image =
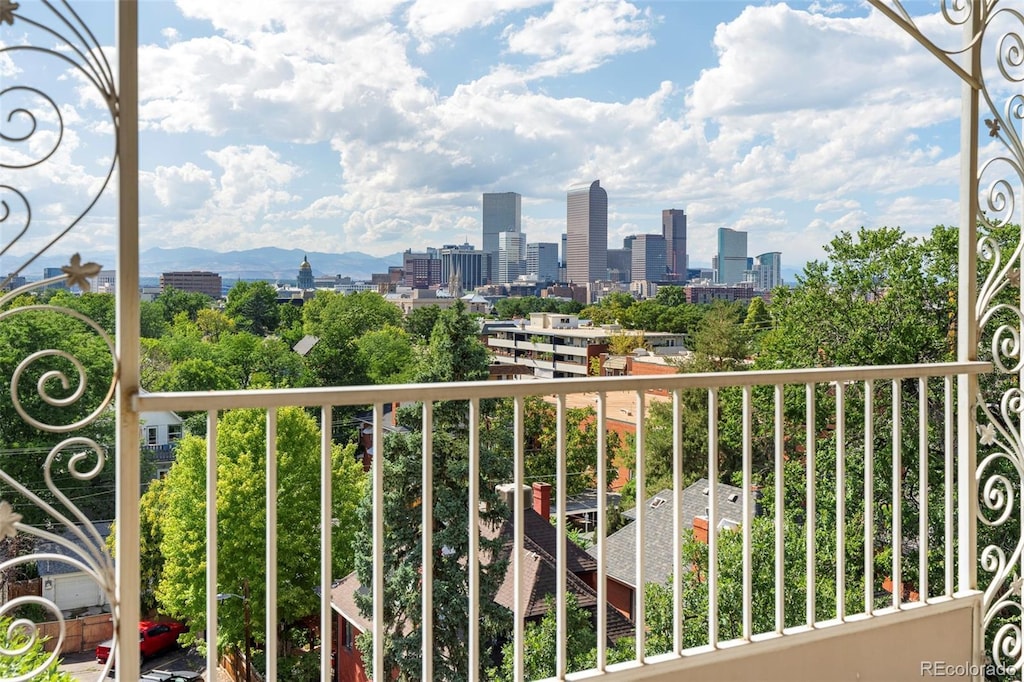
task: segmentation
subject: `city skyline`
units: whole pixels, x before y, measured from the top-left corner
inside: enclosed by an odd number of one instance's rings
[[[782,251],[793,268],[823,255],[822,248],[838,231],[897,224],[915,236],[957,220],[959,84],[878,13],[856,2],[608,2],[582,6],[560,1],[502,0],[487,5],[429,0],[384,0],[363,7],[283,2],[253,10],[248,4],[183,0],[140,4],[140,190],[142,247],[211,246],[226,250],[270,245],[387,256],[411,247],[458,243],[481,234],[480,195],[512,188],[522,195],[522,230],[539,242],[556,242],[565,228],[564,188],[597,177],[609,190],[608,243],[630,234],[657,234],[662,209],[685,210],[690,266],[711,263],[718,226],[747,232],[762,252]],[[32,229],[0,262],[5,273],[79,214],[101,182],[111,135],[103,132],[104,106],[79,76],[52,60],[0,67],[9,70],[33,68],[59,105],[66,125],[55,174],[36,167],[17,172],[33,204]],[[109,191],[61,246],[93,260],[114,250],[114,195]],[[108,49],[113,37],[113,2],[98,0],[74,5]],[[55,120],[37,105],[40,142],[54,131]],[[39,11],[37,1],[24,0],[20,13]],[[15,137],[27,122],[16,116],[10,121]],[[12,142],[3,153],[22,153]]]

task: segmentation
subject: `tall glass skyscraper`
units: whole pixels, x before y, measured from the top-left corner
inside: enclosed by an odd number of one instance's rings
[[[662,235],[650,234],[642,234],[635,237],[631,251],[631,281],[640,281],[663,282],[666,276],[667,241]]]
[[[497,282],[497,273],[499,261],[499,249],[498,234],[504,232],[512,232],[521,233],[521,195],[514,192],[484,193],[482,197],[482,251],[490,256],[490,271],[487,275],[490,282]]]
[[[770,291],[776,287],[783,284],[783,280],[781,274],[781,252],[768,252],[757,256],[754,264],[755,280],[755,289],[759,291]]]
[[[666,243],[666,264],[674,280],[685,281],[687,272],[686,233],[686,216],[684,211],[679,209],[664,209],[662,213],[662,235]]]
[[[743,282],[748,268],[747,251],[747,233],[727,228],[718,228],[718,248],[716,261],[717,265],[716,282],[723,284],[737,284]]]
[[[566,266],[568,281],[581,284],[607,279],[608,200],[606,191],[600,187],[598,179],[591,183],[578,185],[569,188],[567,192],[567,251]]]

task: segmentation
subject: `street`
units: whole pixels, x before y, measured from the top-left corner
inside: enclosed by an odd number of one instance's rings
[[[198,654],[193,648],[173,650],[162,655],[145,661],[142,666],[142,672],[154,669],[169,670],[189,670],[201,672],[205,672],[205,659]],[[93,652],[81,652],[65,656],[59,670],[70,673],[78,682],[96,682],[113,678],[100,678],[103,665],[97,662]],[[206,682],[216,682],[205,675]],[[222,675],[220,679],[227,681],[226,675]]]

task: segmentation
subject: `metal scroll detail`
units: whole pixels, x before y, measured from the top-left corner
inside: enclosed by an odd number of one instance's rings
[[[21,420],[20,434],[39,434],[36,443],[46,443],[39,455],[8,451],[0,462],[0,540],[21,548],[0,557],[0,575],[40,562],[52,562],[93,579],[111,606],[116,634],[118,608],[114,562],[95,523],[67,489],[68,481],[81,485],[98,482],[105,469],[109,479],[108,451],[96,435],[111,417],[118,367],[113,340],[103,326],[70,306],[42,302],[34,295],[51,285],[76,286],[85,291],[101,267],[74,255],[59,275],[25,285],[21,273],[77,226],[96,205],[111,180],[117,160],[116,135],[118,116],[114,75],[98,41],[67,1],[32,3],[32,12],[12,0],[0,0],[0,165],[0,256],[12,261],[17,249],[33,251],[0,274],[0,331],[14,329],[33,337],[33,325],[58,320],[74,329],[77,340],[30,350],[5,369],[0,394],[8,420]],[[58,209],[36,211],[36,216],[59,214],[67,197],[39,190],[42,184],[70,160],[68,111],[73,109],[61,99],[86,90],[97,93],[110,118],[113,146],[103,176],[91,186],[82,206],[60,220],[33,221],[33,204]],[[33,681],[63,654],[66,622],[58,603],[45,591],[41,595],[13,597],[0,606],[6,627],[0,633],[0,657],[16,661],[42,638],[41,621],[53,622],[46,635],[56,640],[54,650],[31,668],[0,674],[3,682]],[[53,78],[51,88],[23,80]],[[21,444],[0,441],[0,449]],[[112,658],[100,675],[107,675],[113,664]]]
[[[976,39],[982,60],[979,92],[982,102],[980,151],[985,154],[978,167],[979,215],[978,264],[983,277],[976,305],[978,328],[990,342],[991,358],[998,372],[980,390],[978,401],[979,460],[976,473],[979,496],[980,587],[984,588],[983,626],[992,674],[1001,678],[1018,675],[1024,662],[1024,643],[1022,599],[1024,546],[1024,500],[1019,499],[1024,481],[1024,440],[1022,436],[1024,396],[1019,379],[1024,368],[1021,332],[1024,322],[1020,304],[1020,265],[1024,246],[1019,227],[1021,223],[1017,196],[1024,181],[1024,148],[1021,135],[1024,98],[1019,94],[1024,80],[1024,17],[1018,8],[992,3],[982,8],[982,32]],[[997,405],[988,396],[999,396]]]
[[[872,5],[907,32],[979,94],[980,119],[972,122],[979,134],[976,185],[968,189],[979,198],[977,260],[980,283],[973,315],[985,354],[997,369],[995,374],[981,378],[973,416],[978,438],[978,461],[974,480],[961,485],[978,485],[979,589],[983,589],[983,630],[987,649],[985,679],[1019,678],[1024,661],[1024,641],[1022,591],[1024,584],[1024,440],[1024,393],[1020,380],[1024,370],[1020,281],[1024,239],[1020,236],[1022,219],[1017,201],[1024,178],[1024,145],[1022,139],[1024,64],[1024,17],[1020,4],[995,0],[941,0],[941,14],[951,27],[972,27],[957,49],[942,48],[926,37],[899,0],[869,0]],[[979,58],[980,68],[963,68],[957,55]]]

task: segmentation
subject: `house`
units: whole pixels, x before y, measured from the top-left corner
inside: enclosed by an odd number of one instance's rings
[[[647,500],[643,506],[646,545],[643,549],[645,570],[644,582],[667,583],[673,571],[673,526],[674,494],[672,490],[663,490]],[[606,541],[607,591],[609,603],[629,619],[634,617],[634,595],[639,586],[636,574],[636,528],[632,522],[607,537]],[[681,504],[685,527],[693,528],[697,539],[707,540],[708,528],[708,499],[711,489],[707,479],[702,478],[683,490]],[[719,529],[739,527],[742,519],[742,488],[718,483],[716,491],[716,524]],[[624,513],[635,520],[638,508]],[[596,556],[596,547],[587,551]]]
[[[103,551],[103,545],[110,533],[111,521],[95,521],[89,526],[78,525],[77,532],[69,529],[60,534],[61,542],[40,539],[36,542],[33,554],[49,556],[36,562],[41,583],[41,597],[55,604],[66,617],[84,614],[92,615],[111,610],[109,600],[102,586],[98,583],[93,575],[82,571],[69,562],[51,557],[62,556],[81,561],[81,556],[92,556]],[[93,531],[100,537],[94,538]]]
[[[155,477],[161,479],[165,477],[174,461],[174,451],[177,443],[183,435],[183,419],[173,411],[148,411],[140,413],[140,446],[143,453],[148,453],[156,467]],[[141,389],[139,394],[149,394],[145,390]]]
[[[557,557],[560,535],[557,528],[549,522],[547,517],[551,504],[549,484],[535,483],[532,488],[524,487],[525,505],[523,523],[524,544],[521,565],[521,612],[526,623],[540,621],[549,610],[545,597],[557,593]],[[372,621],[360,613],[355,600],[356,594],[365,589],[352,572],[332,588],[332,606],[335,616],[337,682],[367,682],[368,678],[356,640],[359,635],[372,627]],[[578,605],[591,614],[592,625],[596,620],[598,601],[595,589],[597,564],[594,558],[571,542],[566,542],[566,568],[565,583],[567,591],[575,597]],[[615,609],[606,609],[607,643],[610,648],[619,638],[635,635],[635,627]],[[514,524],[508,519],[496,528],[481,524],[481,537],[503,538],[502,555],[508,558],[514,549]],[[512,611],[515,604],[515,579],[509,560],[509,567],[495,596],[495,602]],[[509,508],[513,505],[514,485],[499,486],[499,491]]]

